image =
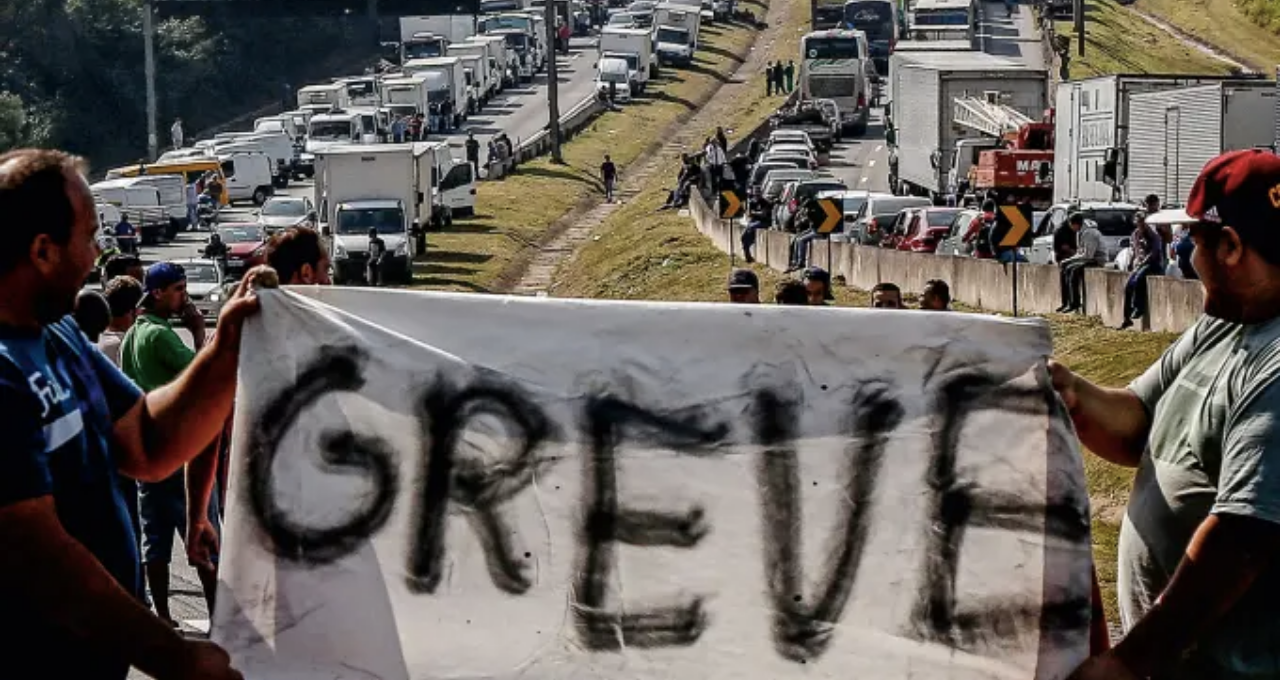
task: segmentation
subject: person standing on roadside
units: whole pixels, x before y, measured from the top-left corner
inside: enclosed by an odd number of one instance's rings
[[[380,236],[376,227],[368,229],[368,259],[366,267],[366,281],[370,286],[377,287],[381,285],[383,260],[387,250],[385,242]]]
[[[715,139],[716,143],[720,146],[721,150],[727,154],[728,148],[728,143],[727,136],[722,126],[716,128]]]
[[[789,60],[783,70],[783,76],[785,79],[785,88],[784,92],[788,94],[792,93],[795,71],[794,61]]]
[[[169,321],[189,307],[185,272],[180,265],[161,261],[148,267],[143,284],[142,313],[124,336],[120,349],[120,364],[123,371],[145,392],[152,392],[173,382],[195,360],[196,352],[183,343]],[[171,558],[175,534],[186,536],[188,479],[180,468],[162,480],[156,481],[141,480],[139,499],[145,573],[157,614],[176,627],[168,606]],[[195,566],[209,610],[213,611],[217,575],[212,564]],[[208,519],[216,532],[218,526],[217,513],[211,510]],[[210,464],[201,457],[200,464]]]
[[[183,148],[184,144],[184,131],[181,118],[176,118],[170,129],[171,139],[172,145],[174,150],[179,150]]]
[[[1054,361],[1048,365],[1052,381],[1073,420],[1082,446],[1108,462],[1138,470],[1119,534],[1117,582],[1123,637],[1112,650],[1086,660],[1068,680],[1149,678],[1237,680],[1280,677],[1280,505],[1280,309],[1280,201],[1280,159],[1269,151],[1246,150],[1225,154],[1207,163],[1191,189],[1186,210],[1193,218],[1194,264],[1204,287],[1204,315],[1144,373],[1125,388],[1101,388]]]
[[[774,62],[771,61],[765,66],[764,71],[766,86],[766,96],[773,96],[774,92],[775,78]]]
[[[617,176],[617,170],[609,155],[605,155],[604,160],[600,169],[602,182],[604,187],[605,197],[606,201],[612,203],[614,199],[614,192]]]
[[[96,257],[96,212],[81,160],[58,151],[23,149],[0,155],[0,214],[7,220],[0,237],[0,349],[0,429],[8,442],[0,462],[0,609],[7,632],[0,641],[6,676],[125,680],[130,665],[155,678],[243,680],[223,650],[208,641],[186,639],[144,607],[137,551],[124,497],[119,493],[118,473],[158,481],[196,457],[216,435],[231,408],[243,320],[257,311],[257,300],[244,283],[224,306],[216,342],[173,384],[146,396],[85,338],[68,315]]]
[[[713,194],[718,194],[724,177],[724,168],[728,161],[724,149],[712,138],[707,138],[703,149],[710,180],[710,189]]]
[[[465,145],[465,151],[468,162],[472,164],[474,173],[477,178],[479,177],[479,153],[480,145],[474,136],[474,132],[468,132],[468,136]]]

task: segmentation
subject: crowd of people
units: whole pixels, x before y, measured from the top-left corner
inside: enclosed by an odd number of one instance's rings
[[[0,459],[0,596],[9,631],[0,641],[7,676],[123,680],[130,665],[156,678],[241,679],[224,650],[205,640],[181,635],[169,616],[166,565],[174,534],[179,534],[212,602],[218,552],[224,445],[233,411],[243,323],[259,311],[258,290],[271,284],[326,284],[329,268],[319,234],[296,226],[272,237],[265,267],[247,272],[223,308],[214,332],[186,316],[185,272],[170,263],[146,267],[129,255],[109,263],[104,295],[80,292],[97,258],[95,209],[80,160],[56,151],[18,150],[0,156],[0,360],[0,429],[9,443]],[[1280,159],[1268,150],[1229,153],[1205,166],[1188,199],[1192,266],[1205,288],[1205,315],[1150,368],[1124,389],[1099,386],[1050,359],[1047,372],[1087,454],[1138,470],[1119,537],[1118,590],[1123,638],[1110,648],[1101,616],[1095,614],[1091,655],[1068,680],[1150,678],[1239,680],[1280,676],[1280,373]],[[813,267],[774,291],[777,304],[823,306],[832,301],[831,275]],[[759,304],[760,283],[751,269],[737,269],[726,285],[731,303]],[[947,310],[951,299],[945,281],[931,281],[921,293],[921,309]],[[889,282],[872,289],[873,308],[904,309],[902,290]],[[174,318],[191,328],[194,348],[187,348],[174,329]]]

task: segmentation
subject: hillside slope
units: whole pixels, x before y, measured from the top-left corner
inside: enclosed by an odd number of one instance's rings
[[[1230,72],[1230,66],[1195,47],[1184,43],[1112,0],[1091,0],[1088,4],[1086,25],[1085,56],[1078,55],[1072,21],[1056,21],[1055,29],[1059,35],[1072,37],[1069,77],[1076,79],[1118,73],[1204,73],[1225,74]],[[1188,0],[1171,0],[1177,3]]]
[[[1274,74],[1275,65],[1280,64],[1280,3],[1275,0],[1138,0],[1133,7],[1167,22],[1182,31],[1244,62],[1256,71]]]

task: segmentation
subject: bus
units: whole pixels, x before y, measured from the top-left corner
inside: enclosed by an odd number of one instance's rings
[[[967,40],[972,44],[976,38],[977,16],[977,0],[915,0],[910,17],[910,34],[914,40]]]
[[[810,32],[801,38],[801,61],[799,83],[802,99],[832,99],[839,109],[841,128],[859,135],[865,131],[869,117],[871,94],[869,83],[873,70],[869,57],[868,37],[862,31],[839,29]]]
[[[888,76],[888,60],[904,28],[904,24],[897,0],[849,0],[844,3],[842,28],[864,32],[870,45],[870,55],[879,76]]]

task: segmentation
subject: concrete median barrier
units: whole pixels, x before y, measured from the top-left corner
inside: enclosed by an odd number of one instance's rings
[[[986,260],[912,253],[841,243],[815,242],[811,245],[809,263],[829,269],[833,276],[843,276],[849,286],[867,291],[880,282],[893,282],[909,293],[919,293],[928,279],[946,280],[956,301],[994,312],[1011,312],[1013,300],[1013,266]],[[1199,282],[1158,276],[1148,278],[1148,316],[1137,327],[1145,330],[1180,332],[1194,324],[1203,310],[1203,292]],[[1098,268],[1085,271],[1086,313],[1113,327],[1123,322],[1123,293],[1128,274],[1120,271]],[[1053,312],[1060,304],[1059,269],[1052,265],[1021,264],[1018,268],[1018,306],[1021,313],[1045,314]],[[698,229],[722,250],[728,252],[731,237],[733,252],[740,254],[740,230],[727,227],[697,191],[691,198],[691,212]],[[755,257],[760,264],[781,272],[788,269],[792,234],[776,230],[759,230]]]

